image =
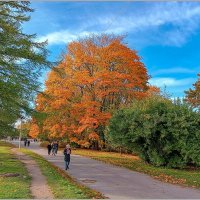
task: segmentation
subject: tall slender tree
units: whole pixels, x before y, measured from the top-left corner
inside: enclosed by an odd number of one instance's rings
[[[34,93],[39,89],[39,83],[38,79],[43,68],[50,66],[50,62],[47,61],[47,55],[46,42],[36,42],[36,35],[34,34],[31,35],[24,32],[22,26],[24,22],[28,22],[30,20],[30,16],[28,16],[28,13],[33,12],[28,1],[1,1],[0,4],[0,135],[5,135],[9,133],[13,130],[13,124],[20,116],[20,112],[26,112],[30,111],[30,103],[33,99]]]

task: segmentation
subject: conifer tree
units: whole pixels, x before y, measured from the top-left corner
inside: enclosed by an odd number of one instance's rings
[[[48,66],[50,66],[50,62],[47,61],[47,55],[46,42],[36,42],[36,35],[34,34],[30,35],[25,33],[22,28],[23,23],[30,20],[28,13],[34,12],[30,7],[30,3],[26,1],[1,1],[0,4],[0,136],[10,133],[13,129],[13,125],[16,120],[20,117],[20,112],[26,112],[30,111],[30,101],[34,98],[34,93],[38,90],[39,86],[38,78],[40,75],[42,69]]]

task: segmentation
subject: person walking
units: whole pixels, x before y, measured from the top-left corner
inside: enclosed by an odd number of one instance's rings
[[[47,146],[48,151],[48,155],[52,154],[51,153],[52,146],[50,142],[49,142]]]
[[[56,150],[57,146],[55,142],[53,142],[52,147],[52,155],[56,156],[54,155],[56,155]]]
[[[27,141],[28,147],[30,146],[30,140]]]
[[[71,149],[69,144],[67,144],[65,148],[63,153],[64,155],[65,166],[65,170],[69,169],[70,159]]]
[[[27,143],[27,139],[25,137],[24,141],[24,145],[26,148]]]
[[[55,144],[56,148],[55,150],[55,154],[57,154],[59,145],[58,144],[58,140]]]

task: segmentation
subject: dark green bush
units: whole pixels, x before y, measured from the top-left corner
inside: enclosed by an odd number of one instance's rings
[[[192,110],[188,105],[184,104],[179,101],[175,102],[158,97],[135,102],[131,108],[127,109],[123,109],[116,112],[111,119],[107,134],[107,140],[115,146],[120,146],[127,149],[127,150],[137,152],[142,159],[156,166],[165,166],[175,168],[183,168],[190,165],[196,166],[200,166],[200,114]]]

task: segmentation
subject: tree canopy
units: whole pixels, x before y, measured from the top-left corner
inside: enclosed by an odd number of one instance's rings
[[[200,166],[200,156],[199,158],[200,150],[199,146],[200,140],[200,132],[199,128],[200,122],[200,117],[199,113],[195,111],[187,104],[183,103],[179,100],[172,102],[171,100],[161,97],[154,97],[156,96],[142,100],[134,102],[133,105],[128,108],[118,110],[113,116],[110,121],[107,133],[108,140],[113,147],[120,147],[138,154],[144,160],[156,166],[165,166],[175,168],[183,168],[189,166]]]
[[[45,67],[50,66],[50,62],[47,61],[47,56],[46,43],[36,42],[36,34],[27,34],[23,32],[22,26],[24,22],[28,22],[31,18],[26,14],[34,11],[30,7],[30,3],[26,1],[2,1],[0,4],[0,114],[0,135],[6,135],[11,132],[14,128],[13,124],[20,116],[22,112],[25,113],[30,111],[30,101],[32,101],[35,93],[39,87],[39,83],[38,79],[40,75],[41,70]]]
[[[38,128],[33,122],[33,128],[42,134],[47,134],[51,137],[65,137],[71,141],[77,143],[82,146],[89,146],[95,143],[102,144],[104,141],[104,129],[110,118],[113,111],[131,103],[135,99],[141,99],[148,95],[148,81],[149,77],[146,68],[135,50],[131,50],[123,41],[123,37],[111,35],[94,35],[72,42],[68,45],[67,52],[62,62],[51,71],[45,84],[45,89],[44,94],[38,94],[36,101],[36,109],[46,114],[46,118],[44,119],[42,124],[38,124]]]
[[[198,78],[199,77],[197,81],[193,84],[194,88],[192,89],[190,89],[184,93],[186,93],[186,101],[190,103],[193,107],[198,109],[199,111],[200,109],[200,74],[198,74]]]

